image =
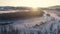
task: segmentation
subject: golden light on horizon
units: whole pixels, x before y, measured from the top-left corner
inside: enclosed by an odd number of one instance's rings
[[[38,11],[38,7],[32,7],[32,11]]]

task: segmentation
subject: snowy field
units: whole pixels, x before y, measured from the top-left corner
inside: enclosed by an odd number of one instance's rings
[[[13,24],[8,25],[4,26],[7,27],[4,29],[8,31],[8,33],[7,34],[10,32],[12,32],[9,34],[15,34],[13,33],[18,34],[60,34],[60,17],[58,15],[59,12],[55,11],[51,10],[53,11],[48,10],[44,10],[45,14],[41,17],[32,18],[28,19],[23,19],[25,20],[21,19],[23,20],[10,21],[7,22],[13,22]],[[2,30],[0,30],[0,33],[2,33]],[[9,29],[10,26],[11,29]],[[48,15],[47,16],[47,14],[48,14]],[[3,21],[3,23],[4,23],[4,22]],[[11,26],[12,26],[12,27],[11,28]],[[3,32],[3,34],[4,34],[4,33]]]

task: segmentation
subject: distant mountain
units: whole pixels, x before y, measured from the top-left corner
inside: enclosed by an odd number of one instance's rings
[[[4,11],[11,10],[29,10],[31,8],[29,7],[19,7],[7,6],[0,6],[0,11]]]
[[[52,6],[48,8],[60,8],[60,5],[55,5],[57,6]]]
[[[60,10],[60,5],[58,5],[49,7],[47,8],[51,9]]]
[[[60,5],[55,5],[57,6],[51,6],[46,8],[42,8],[40,9],[47,10],[56,10],[60,11]]]

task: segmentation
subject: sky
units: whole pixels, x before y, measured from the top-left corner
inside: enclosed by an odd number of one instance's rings
[[[60,0],[0,0],[0,6],[22,6],[35,7],[45,7],[57,5],[60,5]]]

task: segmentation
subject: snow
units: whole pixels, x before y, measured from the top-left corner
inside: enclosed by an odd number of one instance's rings
[[[13,21],[15,23],[11,25],[14,27],[14,29],[18,29],[19,33],[20,34],[60,34],[59,30],[60,32],[60,18],[56,13],[44,10],[45,14],[41,17],[32,18],[28,19],[21,20]],[[51,16],[46,15],[49,14]],[[37,25],[36,26],[36,24],[37,24]]]

